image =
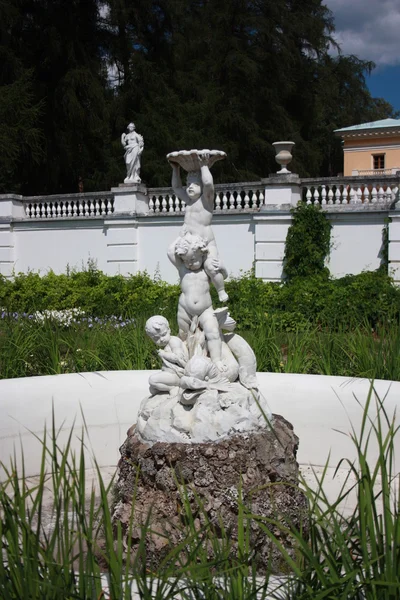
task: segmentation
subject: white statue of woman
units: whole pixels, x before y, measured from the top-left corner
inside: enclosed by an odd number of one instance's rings
[[[135,123],[130,123],[127,127],[128,134],[123,133],[121,137],[121,143],[125,150],[125,154],[124,157],[126,165],[127,173],[124,183],[141,183],[140,172],[140,161],[144,146],[144,142],[143,137],[135,131]]]

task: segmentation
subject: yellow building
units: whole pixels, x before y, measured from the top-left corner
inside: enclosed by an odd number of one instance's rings
[[[393,174],[400,170],[400,119],[391,119],[391,118],[335,130],[335,135],[343,139],[344,161],[344,176],[386,175]]]

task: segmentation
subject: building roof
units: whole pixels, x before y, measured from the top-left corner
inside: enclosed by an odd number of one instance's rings
[[[337,134],[356,133],[362,131],[374,130],[391,129],[394,127],[396,128],[400,128],[400,119],[387,118],[387,119],[380,120],[372,122],[360,124],[335,130],[334,132]]]

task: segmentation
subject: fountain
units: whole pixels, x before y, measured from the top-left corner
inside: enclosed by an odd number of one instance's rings
[[[280,415],[272,415],[258,385],[254,352],[246,340],[235,332],[236,324],[227,306],[213,308],[210,287],[214,285],[220,302],[226,304],[229,299],[223,284],[228,272],[220,257],[211,225],[214,205],[214,186],[210,168],[216,161],[224,159],[225,153],[215,150],[171,152],[167,157],[172,167],[172,186],[175,193],[186,205],[183,229],[168,249],[168,256],[178,272],[181,290],[177,311],[178,335],[172,335],[168,321],[161,315],[152,316],[146,323],[146,332],[157,346],[162,365],[161,371],[150,375],[149,394],[142,402],[136,424],[132,426],[122,447],[116,486],[117,501],[114,511],[114,522],[122,522],[127,543],[137,550],[141,537],[141,529],[151,508],[151,533],[146,538],[147,553],[156,565],[169,549],[182,541],[180,514],[183,510],[180,483],[191,492],[191,511],[196,512],[196,498],[204,502],[209,522],[217,524],[220,519],[233,540],[238,540],[237,516],[239,492],[251,513],[267,516],[275,514],[299,526],[305,509],[305,498],[297,487],[298,467],[296,460],[298,441],[291,425]],[[259,555],[258,568],[263,569],[268,565],[279,572],[279,552],[270,545],[260,528],[252,530],[252,545]],[[287,551],[295,553],[288,535],[282,542]],[[186,187],[182,183],[181,168],[187,172]],[[133,497],[135,508],[132,529],[130,528]]]

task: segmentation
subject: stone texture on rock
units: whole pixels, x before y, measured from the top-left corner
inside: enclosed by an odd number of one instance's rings
[[[133,498],[135,507],[130,539],[125,540],[136,552],[142,534],[141,525],[145,522],[150,510],[150,525],[152,532],[147,534],[145,543],[148,558],[156,566],[184,537],[184,520],[185,510],[180,483],[185,484],[186,496],[196,527],[201,528],[207,520],[213,525],[213,536],[221,537],[221,522],[232,543],[232,553],[236,555],[238,535],[238,500],[240,493],[240,484],[244,504],[252,514],[299,525],[306,514],[306,500],[303,493],[298,489],[298,466],[296,460],[298,441],[291,424],[279,415],[274,415],[273,428],[251,433],[240,433],[216,442],[192,444],[159,442],[151,446],[140,441],[135,433],[134,425],[128,432],[128,436],[121,449],[113,519],[122,523],[126,539],[128,534]],[[272,547],[266,536],[253,519],[251,523],[251,545],[256,554],[254,559],[261,574],[268,566],[275,573],[280,572],[281,559],[278,550]],[[293,540],[270,525],[286,549],[293,555],[295,551]],[[210,543],[207,547],[212,560],[213,553]]]
[[[227,392],[215,390],[205,390],[193,405],[189,407],[182,404],[180,397],[164,393],[150,396],[143,400],[139,412],[135,432],[137,437],[144,443],[152,444],[161,441],[165,443],[205,443],[213,441],[218,441],[224,437],[230,437],[238,433],[251,432],[264,429],[271,415],[266,399],[257,391],[247,389],[240,382],[230,383]]]

